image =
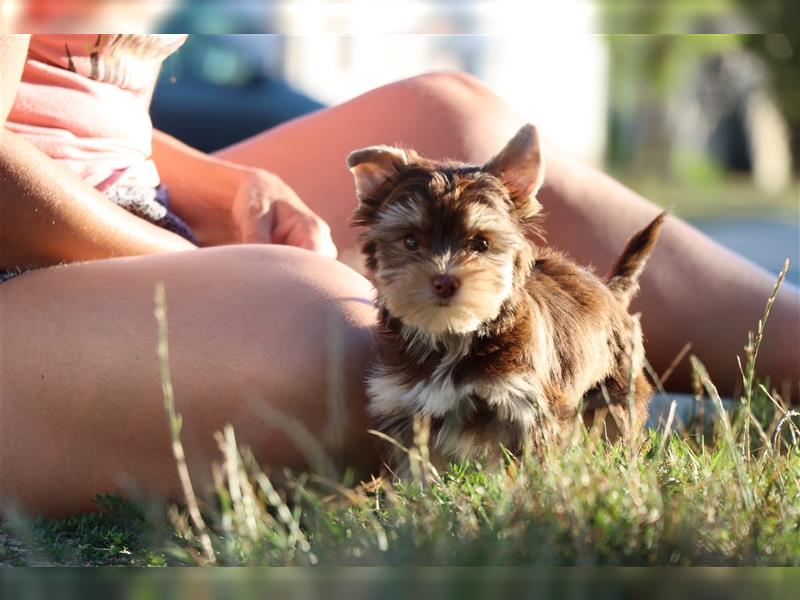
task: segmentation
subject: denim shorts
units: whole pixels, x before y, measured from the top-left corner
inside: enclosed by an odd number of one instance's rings
[[[160,185],[155,188],[128,186],[114,186],[105,192],[106,197],[129,212],[147,221],[179,235],[192,242],[197,243],[194,235],[184,221],[170,210],[168,189],[164,185]],[[6,270],[0,270],[0,284],[24,272],[29,269],[14,268]]]

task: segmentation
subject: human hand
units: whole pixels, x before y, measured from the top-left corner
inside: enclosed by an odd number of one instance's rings
[[[245,176],[238,188],[232,206],[233,223],[241,243],[269,243],[289,245],[310,250],[333,258],[337,257],[337,250],[333,242],[328,224],[311,210],[283,180],[276,175],[262,170],[254,170]]]

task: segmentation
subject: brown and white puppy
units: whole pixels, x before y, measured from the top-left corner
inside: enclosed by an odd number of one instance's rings
[[[534,247],[527,236],[541,207],[534,196],[544,180],[544,165],[536,129],[526,124],[499,154],[481,167],[421,158],[412,150],[380,145],[352,152],[346,161],[354,176],[359,202],[353,224],[364,227],[362,245],[369,277],[376,288],[379,313],[376,362],[368,379],[369,410],[381,430],[407,447],[411,445],[413,419],[420,416],[430,418],[430,448],[434,463],[465,458],[493,460],[501,456],[501,445],[514,453],[562,440],[578,418],[583,399],[603,392],[613,416],[606,424],[612,437],[637,431],[645,419],[652,388],[642,370],[642,344],[638,321],[627,310],[646,260],[655,243],[664,217],[663,213],[631,239],[605,282],[552,249]],[[403,471],[403,452],[394,452],[390,467]]]

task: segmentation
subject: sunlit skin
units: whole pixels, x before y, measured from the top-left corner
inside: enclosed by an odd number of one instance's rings
[[[364,410],[363,377],[370,358],[372,291],[361,275],[330,257],[333,243],[342,261],[357,263],[356,233],[348,224],[356,202],[352,178],[342,162],[351,150],[381,143],[407,143],[425,155],[481,164],[517,130],[523,120],[484,85],[463,74],[445,73],[422,76],[379,88],[345,103],[283,125],[208,158],[173,140],[157,136],[155,159],[162,177],[176,191],[174,207],[206,232],[206,241],[223,247],[199,249],[124,212],[105,207],[97,193],[29,145],[5,133],[1,144],[0,259],[40,267],[71,261],[67,266],[40,269],[0,284],[3,331],[0,358],[0,489],[9,501],[29,512],[56,515],[91,509],[95,493],[139,490],[158,498],[181,496],[170,448],[156,360],[152,301],[155,282],[165,281],[170,327],[171,367],[189,467],[202,492],[210,476],[208,462],[219,455],[212,433],[233,422],[239,438],[268,469],[286,465],[302,469],[307,463],[305,450],[257,409],[267,402],[311,433],[340,464],[357,464],[364,475],[379,466]],[[667,224],[642,280],[642,290],[632,310],[641,311],[648,356],[660,372],[689,341],[722,391],[731,392],[740,376],[734,358],[759,317],[772,286],[772,277],[675,218]],[[547,147],[548,175],[540,195],[548,240],[584,263],[606,272],[630,233],[657,215],[658,207],[601,173]],[[798,381],[798,291],[786,285],[777,298],[759,358],[760,370],[778,380]],[[25,54],[25,38],[1,42],[2,118],[8,113]],[[232,216],[233,199],[255,176],[262,204],[247,223]],[[673,390],[689,388],[688,366],[682,363],[668,383]],[[307,247],[311,251],[268,244],[278,240]],[[343,400],[332,413],[324,400],[332,396]],[[29,218],[43,209],[50,219]],[[254,234],[242,245],[244,230]]]

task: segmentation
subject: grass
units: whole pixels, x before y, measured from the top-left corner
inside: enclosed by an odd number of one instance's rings
[[[800,565],[800,418],[767,383],[755,379],[755,364],[771,302],[747,343],[741,365],[743,392],[737,409],[727,414],[700,360],[693,356],[697,398],[706,397],[719,413],[710,427],[704,422],[683,424],[671,419],[662,430],[645,432],[635,443],[610,447],[581,427],[566,450],[548,452],[541,460],[508,458],[501,469],[487,469],[478,464],[457,464],[439,475],[425,462],[423,449],[412,448],[419,467],[411,480],[397,483],[377,480],[356,485],[346,475],[334,481],[315,474],[287,475],[285,484],[278,491],[247,449],[239,447],[230,426],[218,435],[221,459],[212,469],[216,491],[213,504],[203,505],[195,496],[184,468],[180,436],[180,417],[174,413],[168,369],[163,370],[165,406],[172,425],[173,447],[187,502],[183,507],[136,504],[109,495],[97,498],[101,512],[61,520],[15,519],[0,526],[0,564],[131,565],[199,564],[210,565],[709,565]],[[160,359],[168,365],[164,295],[157,295],[156,310],[160,328]]]

